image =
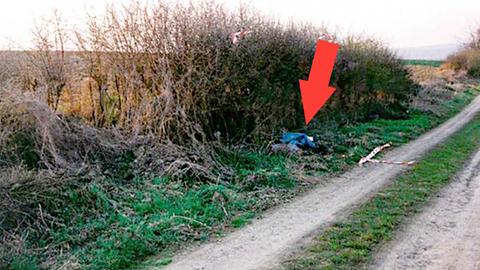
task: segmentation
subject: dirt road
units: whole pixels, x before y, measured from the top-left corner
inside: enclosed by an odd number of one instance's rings
[[[198,269],[213,270],[266,269],[275,267],[284,256],[297,247],[299,243],[329,223],[350,212],[353,206],[366,200],[379,189],[390,182],[397,175],[407,168],[402,166],[381,164],[371,164],[364,167],[357,167],[338,177],[329,180],[326,185],[316,188],[289,204],[271,210],[264,214],[262,218],[256,219],[249,225],[217,241],[206,244],[188,251],[173,258],[173,262],[165,268],[172,270],[177,269],[181,270]],[[393,160],[409,160],[416,159],[457,131],[473,118],[480,109],[480,97],[477,97],[469,106],[456,116],[437,128],[427,133],[416,140],[392,151],[386,155],[386,159]]]
[[[457,177],[456,181],[443,190],[435,201],[420,214],[413,218],[412,222],[397,234],[396,239],[377,254],[377,260],[372,268],[377,269],[457,269],[465,270],[472,269],[480,270],[480,151],[475,154],[470,163]]]

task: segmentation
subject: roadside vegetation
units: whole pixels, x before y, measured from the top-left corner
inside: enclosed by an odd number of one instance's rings
[[[59,13],[35,31],[36,47],[30,51],[0,53],[0,269],[127,269],[139,266],[149,255],[162,254],[167,264],[172,252],[193,241],[201,241],[244,225],[258,213],[288,199],[318,182],[316,176],[345,170],[373,148],[386,142],[398,145],[418,136],[460,110],[477,95],[477,90],[464,91],[447,85],[455,82],[436,77],[435,87],[423,87],[413,80],[402,63],[389,48],[374,40],[353,36],[340,39],[326,29],[305,25],[283,25],[245,8],[232,12],[213,2],[170,6],[161,1],[151,7],[135,3],[125,8],[108,7],[102,17],[89,17],[84,28],[70,33]],[[328,34],[341,47],[332,79],[336,92],[309,127],[305,129],[297,80],[307,78],[317,38]],[[320,138],[318,150],[297,155],[271,153],[270,146],[285,131],[305,131]],[[254,31],[234,45],[228,36],[243,29]],[[76,44],[76,52],[65,52],[66,44]]]
[[[473,152],[477,150],[480,145],[480,117],[476,119],[424,158],[410,171],[401,176],[388,187],[381,191],[366,203],[362,205],[347,218],[329,227],[297,258],[289,261],[285,269],[362,269],[371,261],[374,253],[380,245],[391,239],[394,232],[406,219],[420,210],[442,187],[446,185],[463,166]]]
[[[142,259],[152,255],[162,254],[163,259],[156,264],[169,263],[173,252],[183,244],[193,241],[202,241],[246,224],[258,213],[293,196],[315,183],[301,178],[298,173],[316,175],[340,172],[355,164],[373,148],[386,142],[392,142],[395,147],[416,137],[457,112],[475,96],[475,91],[465,91],[451,101],[443,104],[445,110],[439,115],[416,111],[406,119],[396,120],[382,119],[339,127],[337,132],[329,132],[325,129],[317,132],[324,135],[322,146],[329,149],[327,154],[321,156],[313,154],[298,157],[294,156],[273,155],[266,152],[243,149],[226,151],[219,154],[219,159],[231,168],[235,178],[235,182],[199,183],[194,179],[175,180],[167,176],[149,178],[135,175],[132,179],[117,177],[79,178],[63,183],[52,183],[40,193],[29,186],[18,186],[11,189],[11,199],[33,207],[40,213],[49,213],[44,219],[54,217],[63,224],[57,227],[43,223],[41,218],[36,225],[48,230],[48,238],[42,238],[42,234],[34,235],[24,245],[25,250],[12,259],[11,269],[34,269],[49,261],[47,256],[55,256],[54,260],[72,268],[103,269],[128,269],[139,265]],[[124,160],[122,166],[129,167],[129,160]],[[71,249],[62,256],[58,251]],[[35,249],[43,253],[33,253]]]

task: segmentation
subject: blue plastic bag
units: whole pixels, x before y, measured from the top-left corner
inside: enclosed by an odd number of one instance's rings
[[[316,148],[316,145],[313,140],[312,140],[304,133],[295,133],[287,132],[282,135],[281,142],[285,144],[291,144],[297,146],[301,148]]]

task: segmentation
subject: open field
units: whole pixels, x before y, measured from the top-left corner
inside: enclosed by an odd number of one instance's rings
[[[423,65],[436,67],[440,67],[444,62],[445,61],[435,60],[420,60],[410,59],[406,59],[401,61],[406,65]]]

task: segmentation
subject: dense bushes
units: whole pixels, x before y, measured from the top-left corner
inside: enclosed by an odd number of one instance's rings
[[[297,129],[304,127],[303,115],[299,92],[298,79],[307,79],[318,36],[327,34],[335,36],[324,29],[306,25],[282,24],[259,15],[247,9],[231,12],[221,6],[211,2],[196,4],[170,6],[160,1],[156,5],[147,7],[137,3],[123,9],[109,8],[103,17],[92,17],[88,20],[87,29],[76,32],[76,43],[81,52],[69,57],[80,58],[84,72],[69,79],[78,83],[65,84],[58,108],[65,113],[71,113],[102,127],[116,126],[135,134],[153,133],[161,140],[167,139],[182,144],[213,139],[215,133],[225,139],[237,140],[271,133],[282,128]],[[378,42],[357,37],[349,37],[343,40],[335,40],[342,45],[334,73],[333,85],[338,89],[319,120],[333,115],[337,118],[360,120],[381,115],[398,117],[405,111],[402,105],[414,91],[400,62],[390,50]],[[234,45],[229,38],[230,34],[242,29],[253,31]],[[78,103],[90,109],[77,110]],[[61,60],[62,64],[73,62]]]
[[[361,120],[380,117],[387,118],[393,117],[396,118],[404,116],[405,103],[415,92],[415,88],[408,76],[407,72],[402,64],[396,56],[386,47],[379,42],[371,39],[364,39],[357,37],[350,37],[341,42],[341,51],[336,66],[333,78],[333,84],[337,88],[337,92],[334,96],[330,106],[334,112],[344,114],[349,120]]]
[[[100,113],[95,116],[95,122],[107,125],[113,124],[139,132],[152,132],[164,139],[170,139],[182,144],[195,140],[206,140],[216,132],[227,138],[240,139],[252,133],[269,132],[276,128],[283,127],[289,128],[298,127],[302,121],[299,100],[298,79],[306,77],[315,41],[315,30],[311,27],[284,26],[251,14],[246,9],[230,15],[224,8],[210,3],[199,6],[165,6],[161,3],[151,10],[137,5],[121,11],[110,9],[103,21],[91,19],[88,35],[80,42],[87,52],[92,50],[100,52],[83,54],[88,63],[89,76],[95,80],[95,89],[99,98]],[[252,29],[252,33],[235,46],[228,36],[241,28]],[[106,109],[114,113],[105,113]]]

